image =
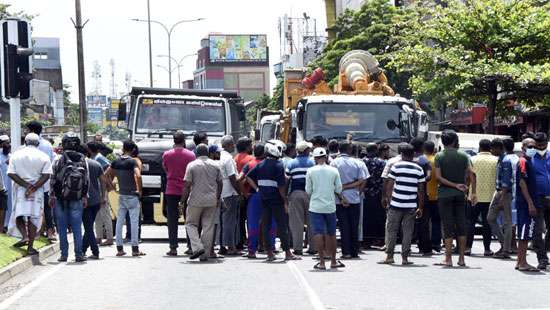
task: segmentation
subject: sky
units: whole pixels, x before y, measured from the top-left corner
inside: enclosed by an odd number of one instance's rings
[[[297,17],[305,12],[310,16],[317,19],[317,28],[320,33],[327,27],[323,0],[204,0],[197,1],[183,0],[151,0],[151,19],[157,20],[169,26],[183,19],[205,18],[204,21],[181,24],[174,31],[172,38],[172,57],[179,59],[186,55],[196,53],[200,46],[200,40],[210,33],[237,34],[267,34],[270,51],[270,67],[279,61],[280,55],[278,28],[278,18],[287,15]],[[105,95],[110,93],[111,78],[110,59],[115,61],[115,78],[118,92],[125,90],[125,74],[130,73],[133,86],[147,86],[149,82],[149,69],[147,31],[147,24],[130,20],[134,18],[146,19],[146,0],[82,0],[82,9],[83,21],[89,20],[84,29],[84,50],[86,77],[86,89],[88,93],[95,89],[95,81],[92,77],[94,62],[98,61],[102,72],[101,87]],[[1,0],[12,5],[10,12],[23,11],[36,17],[32,21],[34,37],[59,37],[61,44],[61,59],[64,83],[71,86],[71,100],[76,103],[78,95],[76,36],[71,19],[75,16],[74,0]],[[167,35],[161,26],[152,24],[154,84],[160,87],[168,87],[168,72],[156,65],[167,66],[167,58],[158,58],[157,55],[167,54]],[[190,57],[184,60],[181,70],[182,80],[192,79],[196,57]],[[177,83],[177,71],[172,75],[174,87]],[[276,79],[272,74],[271,83],[273,87]]]

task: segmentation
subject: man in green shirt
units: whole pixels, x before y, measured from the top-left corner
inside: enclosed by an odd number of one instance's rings
[[[435,165],[436,169],[435,174],[439,183],[438,192],[438,205],[443,227],[445,248],[446,252],[444,261],[437,265],[442,265],[448,267],[452,267],[452,246],[453,238],[456,237],[458,241],[459,253],[459,258],[458,265],[464,267],[465,265],[464,257],[466,242],[466,198],[470,184],[472,189],[471,196],[472,204],[475,205],[477,201],[476,190],[476,177],[472,169],[469,157],[463,152],[458,150],[459,143],[457,134],[452,130],[445,130],[442,134],[441,139],[445,149],[435,156]]]
[[[336,260],[336,212],[335,193],[344,207],[349,207],[349,203],[342,195],[342,185],[339,173],[337,169],[326,164],[327,160],[327,154],[325,148],[316,148],[313,152],[313,156],[316,162],[316,166],[309,168],[306,174],[306,183],[305,190],[310,197],[309,212],[315,246],[319,253],[320,261],[313,268],[320,270],[326,270],[325,261],[325,254],[331,255],[331,268],[346,267],[341,262]]]

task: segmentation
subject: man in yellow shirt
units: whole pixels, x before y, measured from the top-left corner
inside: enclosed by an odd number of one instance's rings
[[[441,242],[442,238],[441,229],[441,222],[438,207],[438,182],[435,177],[431,177],[429,181],[426,184],[428,198],[426,202],[423,215],[420,220],[419,230],[419,234],[425,234],[424,238],[429,237],[428,240],[431,240],[431,249],[426,248],[421,249],[422,255],[430,255],[433,250],[440,252],[441,250]],[[424,149],[425,155],[430,163],[432,171],[435,171],[435,144],[431,141],[426,141],[424,144]],[[431,235],[430,232],[430,222],[431,224]]]
[[[483,256],[492,256],[493,254],[490,248],[491,240],[491,229],[487,221],[487,217],[490,204],[496,189],[496,174],[498,158],[491,154],[491,140],[483,139],[479,141],[479,153],[471,158],[473,169],[477,179],[476,185],[477,203],[472,206],[469,218],[466,255],[471,254],[471,249],[473,244],[475,224],[481,213],[482,225],[482,232],[485,251]]]

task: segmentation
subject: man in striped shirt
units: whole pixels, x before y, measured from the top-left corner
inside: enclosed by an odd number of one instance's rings
[[[385,206],[387,210],[386,235],[386,259],[379,263],[386,264],[394,264],[394,250],[397,240],[398,233],[402,228],[402,265],[409,265],[413,263],[407,259],[410,253],[411,241],[414,229],[415,217],[421,217],[424,206],[425,184],[425,175],[423,169],[417,164],[413,162],[414,154],[414,148],[409,144],[401,146],[401,154],[402,160],[393,165],[388,176],[388,185],[385,193],[387,202]]]

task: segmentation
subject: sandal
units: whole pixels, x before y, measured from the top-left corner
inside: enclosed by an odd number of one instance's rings
[[[453,267],[452,261],[451,263],[439,262],[437,263],[432,264],[435,266],[440,266],[449,268]]]
[[[13,243],[13,247],[17,247],[18,248],[28,245],[28,240],[21,240],[19,241],[14,244]]]
[[[118,251],[120,252],[117,252],[116,256],[120,257],[121,256],[125,256],[127,253],[123,251]]]
[[[29,256],[38,255],[39,253],[38,251],[33,248],[29,248],[27,251],[27,255]]]
[[[530,265],[526,267],[518,267],[517,270],[523,272],[539,272],[541,271],[537,268],[533,266],[530,266]]]
[[[407,261],[403,261],[402,264],[404,266],[413,265],[414,263],[415,262]]]
[[[132,252],[132,256],[135,257],[141,256],[145,256],[146,254],[140,251],[136,252]]]
[[[314,265],[314,269],[317,270],[326,270],[326,267],[325,266],[321,266],[321,263],[318,263]]]
[[[390,265],[395,263],[396,262],[392,259],[393,260],[383,260],[376,263],[378,264],[383,264]]]
[[[298,256],[293,255],[289,257],[285,257],[284,261],[285,260],[286,261],[301,260],[302,260],[302,258]]]
[[[343,268],[345,267],[345,263],[344,265],[340,260],[337,260],[337,265],[332,266],[332,264],[330,268],[333,269],[339,268]]]
[[[269,256],[268,258],[267,256],[266,262],[273,262],[277,260],[278,259],[274,256]]]

